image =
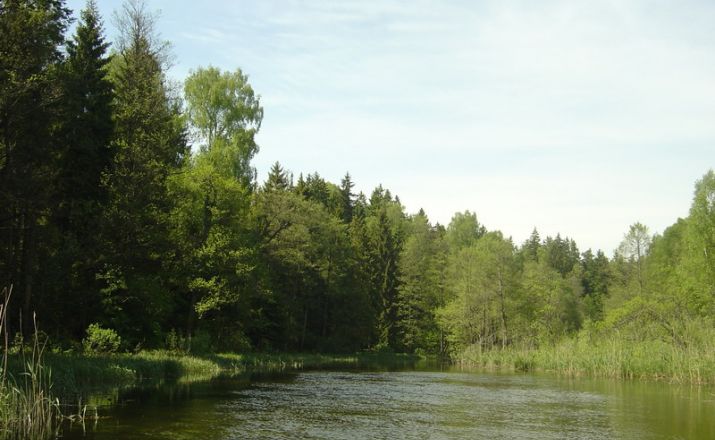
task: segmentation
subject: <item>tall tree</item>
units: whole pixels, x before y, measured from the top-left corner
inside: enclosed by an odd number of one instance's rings
[[[715,282],[715,172],[711,169],[698,181],[696,182],[694,196],[690,211],[691,239],[691,243],[696,254],[700,255],[711,281]]]
[[[521,278],[521,301],[519,307],[519,319],[522,332],[520,336],[523,342],[535,344],[546,343],[552,343],[562,337],[578,330],[581,326],[582,312],[582,292],[580,271],[578,267],[565,277],[547,263],[543,258],[536,262],[529,261],[525,264]]]
[[[322,205],[327,208],[329,205],[330,192],[328,184],[317,172],[307,175],[304,180],[302,175],[301,175],[295,189],[297,193],[301,195],[308,200],[314,201]]]
[[[542,244],[541,241],[540,236],[536,228],[534,228],[530,236],[524,243],[521,248],[521,252],[525,259],[533,261],[538,261],[539,251]]]
[[[572,271],[574,267],[579,261],[579,252],[575,242],[570,239],[561,237],[559,233],[555,238],[547,237],[543,245],[544,251],[544,256],[548,265],[560,273],[564,277]]]
[[[674,272],[669,284],[675,284],[672,290],[679,293],[681,304],[698,316],[711,316],[715,311],[715,172],[709,170],[701,179],[696,182],[693,200],[688,218],[684,222],[685,228],[677,227],[682,225],[675,224],[668,230],[669,236],[664,235],[665,242],[661,244],[661,248],[667,249],[666,272]],[[674,259],[679,263],[673,264]],[[669,256],[673,254],[676,258]]]
[[[398,312],[401,347],[410,352],[417,350],[425,352],[440,353],[444,352],[445,344],[436,322],[435,311],[445,303],[444,268],[446,261],[446,247],[442,232],[430,224],[423,210],[409,219],[408,231],[400,258],[400,280],[398,296]]]
[[[650,235],[647,227],[639,222],[636,222],[629,227],[629,231],[625,234],[617,252],[631,262],[635,264],[638,287],[638,294],[643,293],[644,279],[644,259],[649,250],[652,239]]]
[[[399,283],[399,268],[398,263],[401,247],[401,241],[394,231],[385,206],[378,211],[368,224],[368,238],[371,245],[371,251],[369,255],[369,262],[371,286],[378,316],[377,323],[377,347],[395,349],[397,345],[398,330],[397,325],[397,294]]]
[[[489,232],[471,246],[459,248],[452,254],[448,271],[453,298],[441,313],[442,323],[451,333],[451,338],[456,347],[463,347],[470,344],[477,344],[485,350],[497,345],[505,347],[511,339],[511,317],[514,306],[518,282],[514,247],[510,240],[505,240],[500,232]]]
[[[586,316],[593,321],[598,321],[603,318],[604,310],[604,299],[608,297],[612,276],[608,259],[602,251],[597,251],[596,256],[590,249],[583,253],[581,261],[582,273],[582,283]]]
[[[95,1],[89,0],[85,9],[81,13],[81,18],[72,40],[67,43],[67,62],[63,73],[65,89],[63,104],[66,113],[62,131],[66,144],[60,167],[61,208],[59,222],[64,223],[73,223],[87,217],[86,211],[75,215],[75,211],[89,204],[104,202],[106,198],[106,189],[101,182],[102,176],[108,171],[113,159],[110,143],[113,131],[112,110],[113,93],[112,84],[108,77],[107,65],[110,60],[106,53],[109,45],[104,39],[101,19]],[[96,213],[91,213],[89,217],[94,218]]]
[[[36,276],[44,255],[51,254],[52,250],[43,245],[52,228],[47,219],[52,215],[58,144],[53,136],[53,128],[56,124],[62,92],[59,79],[59,67],[63,57],[61,47],[64,43],[64,34],[69,22],[69,13],[62,0],[27,1],[19,0],[4,0],[0,6],[0,228],[3,232],[0,237],[0,271],[3,285],[13,284],[22,299],[13,303],[24,311],[25,323],[29,325],[32,308],[36,307],[32,292],[37,283]]]
[[[105,53],[109,45],[104,39],[101,21],[94,1],[89,1],[83,11],[73,37],[67,44],[67,58],[59,74],[63,93],[57,114],[58,120],[53,136],[57,144],[56,178],[53,183],[55,194],[53,198],[56,204],[50,223],[57,228],[56,239],[44,244],[58,248],[48,258],[45,273],[41,281],[44,294],[39,310],[45,318],[45,324],[71,337],[80,338],[99,309],[98,285],[95,275],[100,269],[104,251],[98,237],[102,212],[107,202],[106,188],[102,180],[109,170],[113,159],[110,143],[113,130],[112,111],[113,87],[107,76],[107,66],[109,59]],[[70,310],[76,312],[76,319],[68,321],[64,318]]]
[[[279,162],[276,161],[272,166],[269,172],[268,178],[264,184],[263,189],[266,191],[283,191],[287,190],[291,187],[291,183],[288,175]]]
[[[452,218],[447,228],[447,240],[451,250],[456,250],[463,247],[468,247],[474,245],[478,239],[482,237],[486,232],[486,228],[480,224],[475,213],[468,211],[461,213],[456,213]]]
[[[160,326],[171,310],[171,295],[165,281],[159,274],[172,250],[168,218],[173,202],[167,195],[167,178],[180,169],[188,154],[184,122],[180,112],[179,99],[172,94],[165,75],[167,54],[167,46],[158,39],[155,28],[155,17],[147,11],[144,2],[138,0],[126,2],[116,18],[120,36],[111,69],[115,93],[114,112],[115,129],[113,144],[115,159],[107,181],[110,200],[105,215],[103,237],[111,251],[104,269],[99,276],[104,282],[104,307],[111,324],[130,341],[139,342],[159,338]]]
[[[203,148],[213,148],[219,145],[232,145],[225,151],[235,157],[229,162],[235,167],[234,173],[245,185],[250,185],[255,178],[255,171],[249,163],[258,150],[258,146],[254,138],[260,127],[263,116],[263,109],[260,103],[260,96],[256,95],[248,82],[248,77],[239,68],[232,72],[223,72],[217,68],[209,66],[192,72],[186,80],[184,88],[185,98],[188,105],[187,114]]]
[[[396,349],[398,345],[398,306],[399,272],[400,268],[399,261],[404,239],[404,209],[398,201],[392,199],[392,195],[380,185],[373,192],[366,210],[367,214],[365,220],[365,235],[366,241],[362,246],[365,251],[366,262],[365,271],[368,276],[373,307],[377,316],[376,323],[376,346],[383,349]]]
[[[346,174],[341,181],[340,189],[341,203],[341,214],[342,220],[345,224],[352,222],[353,212],[353,198],[355,195],[352,191],[354,184],[349,173]]]
[[[177,291],[185,294],[186,334],[190,339],[195,330],[197,317],[211,322],[212,335],[225,348],[239,349],[245,339],[243,323],[238,319],[225,319],[240,303],[247,304],[250,300],[247,293],[254,286],[253,269],[256,262],[255,251],[256,241],[250,232],[254,230],[250,210],[253,172],[249,162],[257,148],[254,137],[261,123],[262,109],[244,75],[238,69],[235,74],[223,73],[214,68],[200,68],[189,76],[185,83],[188,122],[204,143],[198,153],[184,166],[182,173],[172,176],[169,181],[176,207],[171,216],[176,222],[172,229],[175,248],[181,249],[174,270],[178,282]],[[274,166],[276,185],[288,186],[279,164]]]

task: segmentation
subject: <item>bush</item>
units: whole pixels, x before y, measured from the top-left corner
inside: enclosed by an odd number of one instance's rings
[[[121,338],[114,330],[102,328],[99,324],[95,323],[89,326],[86,332],[87,336],[82,342],[84,351],[88,353],[113,353],[117,352],[121,344]]]
[[[203,330],[198,330],[193,336],[190,343],[189,351],[193,354],[204,354],[208,353],[212,351],[212,339],[209,333]]]
[[[180,334],[175,331],[175,329],[171,329],[167,334],[165,340],[165,346],[168,351],[176,353],[186,353],[188,344],[186,339]]]

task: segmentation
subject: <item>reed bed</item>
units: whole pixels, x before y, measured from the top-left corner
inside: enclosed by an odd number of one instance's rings
[[[53,438],[57,435],[61,413],[58,399],[53,397],[50,372],[45,369],[43,362],[46,340],[41,340],[35,321],[35,331],[32,345],[27,349],[21,349],[18,356],[21,366],[14,375],[9,372],[9,349],[7,329],[7,312],[12,290],[7,288],[2,291],[3,301],[0,305],[0,337],[4,342],[2,358],[2,373],[0,377],[0,439],[17,439],[40,440]]]
[[[189,382],[208,380],[223,374],[234,374],[249,371],[260,371],[265,372],[333,368],[398,368],[413,364],[420,358],[412,355],[373,353],[368,352],[349,355],[341,355],[294,353],[225,353],[197,355],[165,350],[149,350],[137,353],[101,354],[47,353],[44,359],[45,367],[52,371],[54,387],[62,395],[73,394],[83,390],[133,385],[142,381],[166,381]],[[10,370],[19,368],[21,364],[12,358],[10,364]]]
[[[572,377],[585,376],[621,379],[639,379],[662,380],[674,383],[707,384],[715,384],[715,330],[707,328],[698,330],[699,336],[687,342],[679,342],[664,340],[634,340],[625,336],[614,334],[607,337],[591,338],[583,335],[563,340],[559,343],[542,346],[538,348],[522,347],[509,347],[502,349],[482,350],[476,346],[469,347],[457,357],[457,364],[467,368],[481,368],[493,370],[526,371],[546,371]]]

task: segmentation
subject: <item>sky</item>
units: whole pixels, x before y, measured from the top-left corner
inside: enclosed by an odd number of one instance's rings
[[[168,76],[180,82],[195,68],[211,65],[226,70],[242,69],[260,98],[266,114],[257,139],[261,149],[254,161],[261,182],[275,160],[295,174],[315,172],[336,184],[349,171],[358,190],[369,194],[379,183],[397,195],[410,214],[423,208],[432,221],[447,225],[455,212],[471,210],[489,230],[499,229],[520,245],[536,227],[542,236],[560,234],[575,239],[581,249],[602,249],[610,256],[631,224],[640,221],[657,234],[688,213],[695,181],[715,165],[715,2],[680,0],[529,1],[347,0],[336,1],[148,0],[148,10],[161,12],[157,24],[162,39],[171,41],[174,62]],[[116,36],[111,13],[122,5],[118,0],[97,0],[110,41]],[[66,2],[73,11],[83,8],[84,0]]]

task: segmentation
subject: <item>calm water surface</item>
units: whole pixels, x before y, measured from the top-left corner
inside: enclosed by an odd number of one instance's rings
[[[63,439],[265,439],[298,438],[333,439],[715,439],[715,392],[712,388],[684,387],[655,383],[621,382],[598,380],[568,380],[542,375],[514,375],[436,371],[366,372],[331,371],[314,371],[284,374],[243,376],[190,385],[167,385],[129,390],[108,396],[94,398],[94,402],[111,401],[112,405],[99,408],[100,421],[66,427]]]

